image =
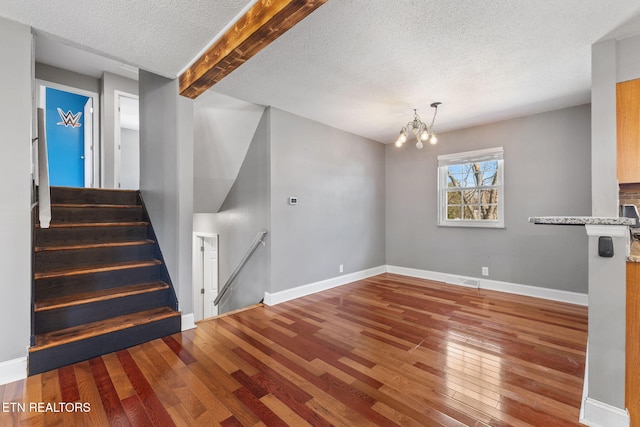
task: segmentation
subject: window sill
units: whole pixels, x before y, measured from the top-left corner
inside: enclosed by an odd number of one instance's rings
[[[472,221],[452,221],[448,222],[442,222],[437,224],[438,227],[447,227],[470,228],[481,228],[500,229],[504,229],[506,228],[504,224],[499,222],[492,223]]]

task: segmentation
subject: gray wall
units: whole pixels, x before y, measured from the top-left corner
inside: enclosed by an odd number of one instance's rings
[[[193,209],[193,144],[192,125],[193,105],[192,101],[178,95],[178,82],[146,72],[140,71],[140,155],[141,159],[140,188],[151,218],[164,257],[179,300],[181,310],[185,314],[193,312],[193,304],[191,276],[192,270],[191,257]]]
[[[392,265],[481,278],[481,266],[489,267],[489,279],[583,293],[587,293],[587,237],[583,227],[533,225],[528,222],[528,217],[554,215],[589,215],[591,210],[591,190],[588,175],[590,168],[590,107],[586,105],[440,134],[438,144],[418,150],[411,144],[399,149],[392,145],[386,146],[387,204],[387,264]],[[505,229],[437,227],[437,155],[504,146],[505,212]]]
[[[385,261],[385,172],[384,145],[280,110],[271,108],[271,246],[272,250],[271,293],[339,276],[339,265],[344,264],[344,274],[384,265]],[[289,196],[299,197],[299,205],[288,205]]]
[[[33,74],[31,50],[32,37],[29,27],[14,23],[0,18],[0,57],[4,60],[0,69],[0,171],[0,197],[2,204],[0,211],[0,268],[3,276],[0,285],[0,301],[4,302],[0,315],[0,322],[2,326],[0,334],[0,362],[26,357],[29,344],[30,328],[31,263],[31,235],[30,212],[31,195],[30,172],[30,159],[32,83]]]
[[[618,216],[618,189],[616,171],[616,82],[640,78],[640,35],[631,37],[600,42],[592,46],[592,158],[591,173],[593,201],[592,209],[595,216]],[[625,305],[626,301],[626,271],[619,257],[604,259],[591,255],[589,267],[589,385],[588,396],[599,401],[621,408],[625,407],[624,394],[625,338],[624,334],[626,319]],[[593,236],[590,242],[590,252],[595,253],[597,242]]]
[[[96,93],[100,93],[100,80],[96,78],[82,74],[59,68],[50,65],[39,63],[35,63],[35,77],[38,79],[71,87]]]
[[[598,256],[598,235],[590,235],[589,240],[589,311],[588,315],[589,329],[588,335],[589,379],[588,397],[622,409],[625,409],[625,379],[626,299],[625,273],[626,265],[626,237],[613,237],[615,257],[607,258]],[[605,235],[614,233],[604,231]],[[623,277],[619,279],[621,271]]]
[[[216,216],[219,239],[219,285],[223,286],[246,252],[258,232],[262,230],[269,230],[264,247],[260,245],[236,279],[232,294],[225,297],[220,306],[220,312],[225,312],[257,303],[263,299],[265,291],[269,291],[270,253],[274,236],[269,227],[270,219],[269,205],[270,201],[270,157],[269,124],[270,110],[266,109],[261,118],[236,179]]]
[[[101,146],[102,164],[101,176],[102,188],[116,188],[115,177],[115,103],[115,91],[117,90],[131,94],[138,95],[138,82],[134,80],[110,73],[105,72],[101,81],[101,138],[102,142]]]
[[[598,44],[592,46],[592,151],[591,155],[592,211],[593,216],[618,216],[618,194],[616,144],[616,40]]]
[[[213,213],[219,211],[238,174],[243,161],[265,108],[211,91],[207,91],[197,98],[194,103],[194,149],[198,154],[194,159],[194,211],[201,213]]]

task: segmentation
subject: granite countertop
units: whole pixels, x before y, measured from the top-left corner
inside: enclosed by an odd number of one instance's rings
[[[623,217],[602,217],[580,216],[544,216],[542,217],[530,217],[528,221],[535,224],[558,225],[628,225],[635,225],[635,219]]]
[[[634,239],[631,243],[629,256],[627,257],[627,261],[632,262],[640,263],[640,241]]]

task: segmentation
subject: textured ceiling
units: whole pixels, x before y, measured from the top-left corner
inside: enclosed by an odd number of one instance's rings
[[[108,58],[67,45],[61,43],[45,37],[37,36],[35,39],[35,57],[36,61],[42,63],[64,69],[71,70],[75,72],[96,78],[101,78],[105,71],[125,77],[136,80],[138,79],[138,69]]]
[[[410,119],[415,107],[425,121],[431,118],[430,102],[443,101],[436,123],[436,131],[448,130],[590,102],[591,45],[606,36],[619,37],[639,30],[640,3],[635,0],[463,0],[449,1],[427,0],[331,0],[216,85],[214,91],[260,105],[269,105],[386,143],[394,141],[400,128]],[[228,23],[253,1],[247,0],[143,0],[135,1],[113,0],[98,2],[86,0],[1,0],[0,16],[33,26],[36,33],[167,77],[176,77]]]
[[[200,53],[221,30],[240,13],[251,0],[108,0],[104,1],[86,0],[57,0],[49,1],[27,0],[1,0],[0,5],[0,16],[32,26],[38,35],[44,35],[84,49],[166,77],[174,77],[195,57]]]
[[[424,121],[431,119],[430,102],[443,101],[435,124],[436,131],[455,129],[589,102],[591,79],[591,45],[640,11],[638,0],[519,0],[397,1],[331,0],[215,86],[213,90],[259,104],[270,105],[385,143],[394,142],[400,129],[412,116],[412,109],[417,108]]]

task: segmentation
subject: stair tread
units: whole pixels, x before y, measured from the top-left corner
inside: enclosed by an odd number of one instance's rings
[[[56,223],[52,222],[50,225],[50,228],[59,228],[98,227],[106,227],[129,226],[146,226],[150,223],[143,221],[136,221],[132,222],[99,222],[77,223]],[[36,224],[36,228],[40,228],[40,224]]]
[[[82,192],[89,191],[93,191],[107,193],[113,192],[114,193],[118,192],[121,193],[137,193],[138,190],[125,189],[115,188],[97,188],[89,187],[91,188],[84,187],[80,187],[58,186],[51,186],[50,188],[53,190],[57,189],[61,190],[70,191],[68,190]]]
[[[34,308],[35,312],[39,312],[86,304],[94,302],[102,301],[158,291],[168,289],[169,286],[165,282],[158,281],[154,282],[142,283],[94,291],[81,293],[59,297],[44,299],[40,301],[36,301]]]
[[[121,204],[117,204],[81,203],[51,203],[51,207],[60,208],[103,208],[126,209],[142,209],[142,205]]]
[[[96,266],[77,268],[58,270],[35,273],[34,276],[35,279],[41,279],[57,277],[71,276],[85,274],[103,272],[150,266],[163,264],[160,260],[152,259],[153,260],[137,261],[131,261],[120,263],[116,263]]]
[[[68,250],[81,249],[104,248],[112,247],[131,246],[143,245],[148,244],[154,244],[155,240],[145,239],[146,240],[125,241],[102,243],[81,244],[71,245],[45,246],[39,246],[34,248],[35,252],[49,251]]]
[[[174,310],[169,307],[163,307],[154,309],[116,317],[105,320],[72,327],[35,336],[35,345],[28,350],[33,352],[102,335],[146,324],[176,316],[180,316],[180,312]]]

